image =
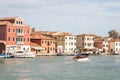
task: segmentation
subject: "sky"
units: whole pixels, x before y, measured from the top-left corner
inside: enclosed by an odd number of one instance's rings
[[[33,27],[35,27],[37,31],[56,31],[65,32],[69,32],[76,35],[85,33],[92,34],[96,34],[102,36],[108,36],[108,31],[113,30],[120,32],[120,0],[0,0],[0,17],[11,17],[18,16],[24,19],[24,23],[28,25],[32,28]]]

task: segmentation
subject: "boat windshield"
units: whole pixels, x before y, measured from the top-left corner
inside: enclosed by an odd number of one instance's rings
[[[88,56],[90,54],[81,53],[79,53],[75,56]]]
[[[22,51],[18,51],[15,53],[25,53]]]

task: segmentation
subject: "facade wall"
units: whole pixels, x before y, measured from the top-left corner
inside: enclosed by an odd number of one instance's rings
[[[109,54],[109,43],[105,41],[103,42],[103,46],[102,50],[103,48],[103,53],[105,54]]]
[[[53,35],[54,39],[55,37],[56,43],[56,53],[64,53],[65,45],[64,47],[65,43],[65,41],[64,43],[65,39],[64,36]]]
[[[81,44],[85,42],[81,39],[83,38],[78,36],[76,38],[76,43],[77,49],[83,48],[85,46]]]
[[[103,42],[100,41],[99,43],[99,41],[97,42],[98,41],[94,42],[94,46],[99,49],[102,49],[103,47]]]
[[[74,53],[76,49],[76,37],[74,36],[65,36],[65,48],[64,52],[67,53]]]
[[[22,19],[18,17],[15,18],[3,19],[3,21],[8,21],[7,25],[6,23],[4,27],[4,28],[0,26],[0,30],[1,28],[3,30],[1,34],[3,35],[0,37],[0,38],[4,40],[5,40],[6,44],[6,50],[8,50],[12,48],[12,49],[16,47],[17,48],[18,47],[22,47],[21,50],[25,49],[24,50],[24,51],[28,51],[29,54],[30,50],[30,27],[24,24],[23,23],[23,19]]]
[[[44,48],[44,53],[47,54],[55,54],[55,40],[42,40],[41,43],[41,47]]]
[[[91,49],[95,48],[94,47],[94,42],[93,38],[95,37],[92,36],[86,36],[84,37],[84,41],[83,45],[84,43],[84,48]]]
[[[115,42],[115,53],[119,53],[120,55],[120,42]]]
[[[76,42],[77,40],[76,44],[77,42],[76,46],[77,44],[77,48],[81,48],[92,49],[94,48],[94,36],[77,36]]]
[[[115,42],[109,42],[109,51],[111,52],[115,51]]]
[[[40,50],[38,54],[40,53],[41,55],[41,53],[44,54],[55,54],[55,50],[56,48],[55,44],[55,40],[49,39],[51,40],[47,39],[31,39],[31,42],[39,44],[42,49],[43,47],[42,53]]]
[[[6,26],[4,26],[0,25],[0,40],[6,40]]]

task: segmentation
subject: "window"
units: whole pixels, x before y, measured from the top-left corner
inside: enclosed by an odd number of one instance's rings
[[[13,36],[13,40],[14,42],[14,38]]]
[[[16,21],[16,24],[18,24],[18,21]]]
[[[22,25],[22,20],[21,23]]]
[[[16,38],[17,43],[18,42],[22,42],[23,41],[22,38]]]
[[[118,45],[116,42],[116,47]]]
[[[71,45],[73,45],[73,42],[71,42]]]
[[[10,37],[8,37],[8,41],[10,41]]]
[[[84,37],[82,37],[82,40],[84,40]]]
[[[8,28],[8,32],[10,32],[10,28]]]
[[[108,45],[105,46],[108,47]]]
[[[116,50],[117,51],[118,51],[117,47]]]

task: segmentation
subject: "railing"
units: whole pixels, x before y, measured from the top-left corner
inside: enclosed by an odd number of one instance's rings
[[[17,36],[24,36],[24,33],[17,33]]]
[[[25,42],[17,41],[17,43],[16,41],[17,45],[23,45],[24,43]]]

